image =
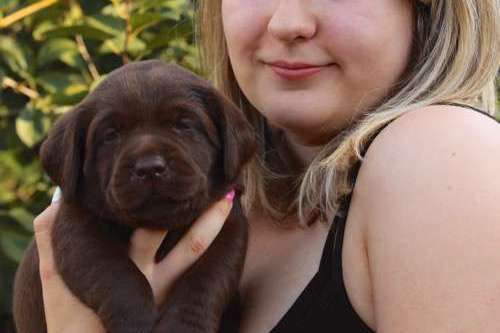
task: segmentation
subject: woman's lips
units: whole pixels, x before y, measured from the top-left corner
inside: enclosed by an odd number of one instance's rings
[[[298,80],[307,78],[314,75],[333,65],[331,64],[318,66],[303,64],[296,64],[274,63],[268,64],[273,71],[275,73],[281,78],[287,80]]]

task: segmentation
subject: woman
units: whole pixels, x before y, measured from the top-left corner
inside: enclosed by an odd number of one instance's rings
[[[204,69],[216,86],[243,108],[263,141],[258,156],[248,170],[246,202],[250,223],[250,242],[241,287],[244,309],[241,332],[423,332],[500,332],[500,264],[500,216],[498,208],[500,185],[497,168],[500,163],[500,130],[497,122],[465,105],[476,106],[493,114],[495,107],[494,81],[499,62],[499,9],[497,0],[377,0],[258,0],[200,0],[199,22]],[[141,231],[135,232],[130,255],[151,282],[158,303],[162,301],[171,282],[200,256],[189,250],[192,239],[208,245],[215,237],[229,211],[230,200],[220,201],[199,218],[189,233],[163,262],[153,265],[153,255],[164,234]],[[102,332],[96,316],[72,297],[54,270],[48,234],[57,206],[53,204],[34,221],[40,256],[48,332]]]

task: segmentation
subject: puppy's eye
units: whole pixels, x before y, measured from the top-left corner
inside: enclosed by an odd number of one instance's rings
[[[181,131],[192,129],[193,125],[189,119],[185,118],[186,119],[181,119],[176,122],[174,126],[174,130]]]
[[[108,144],[116,142],[120,139],[120,134],[117,130],[113,128],[110,128],[106,130],[103,137],[103,140],[105,144]]]

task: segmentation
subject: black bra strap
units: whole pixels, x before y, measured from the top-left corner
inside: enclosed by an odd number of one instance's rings
[[[443,102],[436,105],[445,105],[456,106],[466,108],[477,112],[487,116],[488,117],[498,122],[500,122],[498,119],[484,111],[473,106],[468,105],[466,104],[451,102]]]

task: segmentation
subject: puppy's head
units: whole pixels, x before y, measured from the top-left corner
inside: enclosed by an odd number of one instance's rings
[[[236,185],[241,168],[252,156],[255,150],[253,131],[241,111],[203,80],[178,66],[165,64],[159,61],[146,61],[125,66],[113,72],[88,96],[77,106],[58,120],[41,149],[42,165],[54,182],[62,187],[64,202],[82,205],[99,215],[135,227],[172,228],[191,221],[206,207]]]

